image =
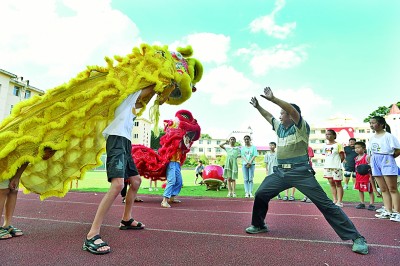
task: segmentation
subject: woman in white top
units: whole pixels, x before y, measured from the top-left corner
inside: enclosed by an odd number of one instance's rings
[[[369,149],[371,153],[371,160],[370,162],[372,170],[372,176],[376,179],[381,190],[385,210],[375,216],[378,218],[383,219],[389,219],[393,221],[400,222],[400,196],[397,187],[397,181],[398,167],[395,161],[395,158],[400,155],[400,143],[390,132],[390,128],[383,117],[379,116],[376,116],[370,119],[370,128],[376,132],[370,139],[369,144],[370,145]]]

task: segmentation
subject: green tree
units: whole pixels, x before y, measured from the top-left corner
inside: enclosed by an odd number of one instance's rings
[[[387,115],[388,114],[390,110],[392,105],[387,106],[389,107],[383,106],[381,106],[377,109],[371,113],[370,113],[368,117],[363,120],[365,123],[369,122],[370,118],[376,116],[383,116],[383,117]],[[397,105],[400,109],[400,102],[397,102]]]
[[[223,165],[225,164],[226,158],[228,156],[225,155],[223,155],[219,157],[218,161],[218,165],[222,166]]]
[[[209,159],[203,154],[199,156],[201,157],[198,159],[202,161],[204,165],[208,165],[209,163]]]
[[[201,139],[205,139],[209,140],[213,138],[209,135],[207,134],[201,134],[200,140]]]
[[[151,133],[151,137],[150,146],[153,150],[158,150],[160,147],[160,138],[165,135],[165,133],[163,129],[164,128],[159,128],[159,131],[160,133],[158,137],[156,137],[152,129]]]

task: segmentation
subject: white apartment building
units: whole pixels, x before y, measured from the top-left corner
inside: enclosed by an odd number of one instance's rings
[[[225,151],[219,147],[222,143],[226,142],[226,139],[198,139],[200,140],[194,142],[189,153],[186,155],[189,157],[200,157],[201,155],[205,155],[208,159],[213,160],[214,160],[226,153],[225,152]]]
[[[134,122],[134,128],[133,126],[132,136],[131,140],[132,144],[141,144],[145,146],[150,147],[151,145],[151,131],[152,123],[148,120],[144,118],[137,118]]]
[[[30,85],[29,84],[29,80],[24,80],[16,75],[7,71],[0,69],[0,121],[9,116],[13,107],[18,103],[26,99],[28,99],[36,95],[42,95],[46,92]]]

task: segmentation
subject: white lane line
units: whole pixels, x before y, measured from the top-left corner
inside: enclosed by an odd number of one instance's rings
[[[306,239],[286,238],[276,237],[272,237],[257,235],[244,235],[226,234],[216,233],[202,232],[188,231],[176,230],[153,228],[147,228],[143,230],[162,232],[194,235],[211,236],[223,237],[242,238],[257,239],[274,240],[283,241],[300,242],[317,243],[332,244],[347,245],[351,245],[351,243],[344,241],[330,241],[322,240]],[[38,218],[18,216],[14,216],[14,218],[18,219],[33,220],[37,221],[54,222],[70,224],[91,225],[91,223],[85,222],[71,221],[50,219],[42,218]],[[400,249],[400,246],[385,245],[381,244],[368,243],[368,246],[373,247],[387,248],[396,249]],[[103,224],[101,226],[112,227],[116,227],[115,225]]]
[[[160,207],[140,206],[140,202],[139,204],[134,204],[133,208],[138,209],[148,209],[168,211],[177,211],[194,212],[217,213],[240,214],[250,214],[253,212],[248,211],[216,210],[203,209],[183,208],[171,208],[167,209]],[[307,217],[324,218],[323,214],[308,214],[290,213],[282,214],[278,213],[274,213],[270,211],[267,215],[282,216],[291,216],[295,215],[297,217]],[[48,202],[73,204],[94,205],[98,206],[99,202],[82,202],[78,201],[60,200],[55,200],[47,199],[42,202]],[[372,220],[378,220],[374,217],[347,216],[351,219]],[[22,198],[17,200],[37,201],[34,199]],[[117,203],[112,206],[124,206],[123,204]]]

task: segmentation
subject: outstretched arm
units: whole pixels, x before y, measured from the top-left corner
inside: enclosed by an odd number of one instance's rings
[[[271,113],[270,113],[260,106],[256,97],[252,97],[250,102],[253,106],[254,107],[258,110],[261,115],[272,125],[272,119],[273,117]]]
[[[264,95],[262,95],[260,96],[274,103],[280,107],[290,115],[292,120],[296,125],[300,121],[300,117],[301,117],[298,111],[289,103],[274,96],[270,87],[266,87],[265,89],[264,87]]]
[[[219,145],[220,147],[221,148],[225,150],[226,150],[224,146],[227,144],[228,144],[228,139],[226,142]]]

